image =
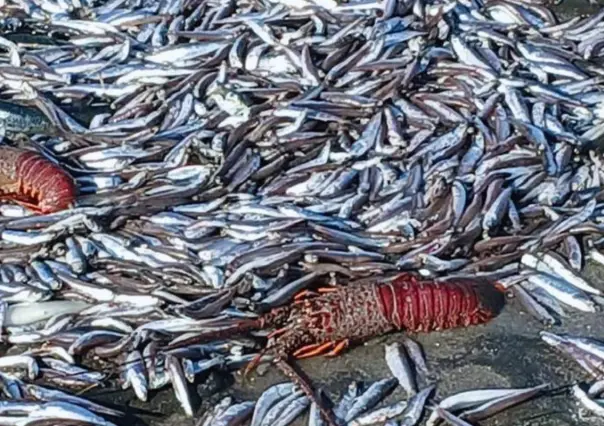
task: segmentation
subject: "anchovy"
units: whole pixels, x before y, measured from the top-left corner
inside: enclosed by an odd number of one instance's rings
[[[335,406],[333,411],[337,418],[344,419],[347,413],[352,406],[361,391],[361,389],[358,383],[354,381],[348,385],[347,391],[340,400],[338,404]]]
[[[254,402],[249,401],[233,405],[225,410],[218,416],[212,421],[212,425],[217,426],[233,426],[239,424],[247,419],[251,415],[254,408]]]
[[[581,277],[569,268],[563,264],[561,259],[555,254],[544,253],[537,257],[530,254],[526,254],[521,258],[522,263],[541,272],[551,275],[557,276],[576,287],[591,294],[600,295],[600,291],[589,284]]]
[[[401,401],[390,405],[376,410],[372,412],[362,415],[358,417],[354,420],[348,423],[349,426],[354,426],[375,425],[373,424],[384,422],[390,419],[392,419],[400,415],[404,412],[408,405],[406,401]]]
[[[266,390],[260,397],[256,403],[253,414],[251,426],[259,426],[262,420],[270,408],[275,402],[277,400],[285,397],[293,392],[295,386],[291,383],[283,383],[274,386]]]
[[[96,425],[99,426],[113,426],[113,423],[110,422],[81,407],[65,402],[47,402],[42,405],[41,408],[29,413],[28,418],[34,423],[37,421],[74,422],[78,422]]]
[[[531,275],[526,279],[533,284],[541,288],[560,301],[579,310],[586,312],[596,312],[596,304],[586,296],[583,292],[568,284],[564,281],[551,275],[543,274]]]
[[[516,392],[514,394],[503,396],[497,399],[487,402],[482,405],[471,410],[466,411],[459,416],[470,421],[477,421],[489,417],[510,406],[518,404],[532,398],[540,393],[544,389],[550,385],[548,384],[544,384],[535,387]]]
[[[141,354],[137,351],[133,351],[126,356],[125,363],[125,380],[130,384],[138,398],[142,401],[147,401],[147,379]]]
[[[344,419],[347,423],[353,420],[360,414],[376,405],[384,396],[392,390],[398,381],[395,379],[383,379],[372,384],[364,393],[359,396],[348,410]]]
[[[307,409],[310,404],[310,402],[307,396],[301,396],[295,400],[285,408],[285,413],[273,425],[280,426],[285,426],[291,423],[295,419],[303,412]]]
[[[87,400],[58,390],[50,389],[35,385],[29,384],[23,384],[22,386],[24,393],[33,398],[40,401],[50,402],[51,401],[61,401],[81,406],[91,411],[106,415],[119,417],[123,415],[123,413],[119,411],[111,409]]]
[[[512,395],[522,390],[523,389],[510,388],[512,389],[479,389],[461,392],[448,397],[442,400],[438,405],[439,408],[450,412],[461,410],[472,407],[478,406],[487,402],[499,399],[500,398]],[[434,426],[438,420],[438,413],[434,410],[427,421],[427,425]]]
[[[430,385],[419,392],[415,395],[409,400],[408,405],[403,415],[403,420],[401,424],[404,426],[412,426],[416,425],[419,421],[421,417],[424,410],[425,404],[429,396],[434,390],[436,386],[434,385]]]
[[[174,392],[184,411],[187,416],[192,417],[193,415],[193,410],[189,396],[185,377],[179,362],[176,358],[168,354],[165,358],[165,363],[169,378],[174,388]]]
[[[301,391],[295,391],[278,402],[269,409],[266,413],[262,419],[260,423],[261,426],[267,426],[275,424],[276,421],[284,415],[286,409],[293,403],[301,398],[306,398]]]
[[[386,362],[392,373],[397,379],[399,383],[407,393],[409,395],[414,395],[417,391],[415,382],[414,373],[407,358],[407,353],[402,349],[400,344],[396,342],[385,346],[386,358]]]
[[[559,322],[554,316],[550,314],[548,310],[533,297],[529,292],[524,289],[522,285],[518,285],[513,287],[512,291],[526,311],[543,323],[547,325],[553,325]]]
[[[589,395],[577,384],[572,387],[572,392],[575,398],[587,409],[600,417],[604,416],[604,407],[589,397]]]
[[[448,411],[444,409],[439,406],[435,407],[435,413],[441,418],[445,420],[449,425],[454,426],[470,426],[470,423],[467,422],[460,418],[455,416]]]

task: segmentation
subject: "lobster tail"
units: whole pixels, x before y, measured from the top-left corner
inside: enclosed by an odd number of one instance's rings
[[[47,214],[56,212],[73,206],[77,193],[77,186],[71,176],[64,170],[36,152],[7,146],[0,146],[0,193],[3,198],[17,203],[37,213]]]
[[[432,281],[418,281],[415,277],[405,274],[392,282],[378,285],[378,292],[382,308],[382,313],[396,329],[414,332],[426,332],[485,323],[498,314],[502,309],[504,302],[504,295],[492,285],[469,280],[451,281],[440,283]]]
[[[75,200],[77,192],[77,188],[72,178],[64,171],[40,155],[32,152],[28,152],[22,155],[22,159],[18,169],[18,175],[23,183],[23,187],[30,193],[33,198],[37,200],[40,210],[44,213],[50,213],[71,207]]]
[[[474,288],[483,311],[491,313],[489,319],[499,315],[505,305],[505,294],[498,288],[490,283],[479,282],[474,284]]]

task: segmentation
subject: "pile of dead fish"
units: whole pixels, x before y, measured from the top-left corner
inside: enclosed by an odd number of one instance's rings
[[[373,383],[363,391],[358,382],[353,382],[334,409],[344,424],[351,426],[367,426],[382,424],[387,426],[412,425],[418,424],[426,408],[431,409],[432,413],[426,424],[432,426],[443,423],[460,426],[469,425],[468,421],[476,421],[493,416],[508,407],[522,403],[540,394],[547,385],[518,389],[501,388],[497,389],[479,389],[464,391],[445,398],[437,405],[431,406],[425,405],[436,385],[431,385],[410,397],[408,401],[403,400],[374,409],[376,405],[392,391],[397,382],[392,379],[383,379]],[[226,397],[217,404],[214,409],[201,420],[200,426],[212,426],[238,424],[250,419],[252,426],[286,425],[307,410],[309,417],[308,426],[324,425],[316,405],[309,403],[308,398],[291,383],[280,383],[266,390],[255,404],[249,401],[235,403],[231,397]],[[457,416],[452,412],[461,412]]]
[[[224,319],[254,317],[256,311],[288,303],[294,293],[319,284],[391,276],[407,269],[443,279],[482,276],[510,288],[529,312],[545,323],[556,323],[571,310],[594,312],[602,303],[601,292],[580,275],[587,257],[601,264],[603,156],[596,150],[604,134],[604,13],[562,22],[543,5],[515,0],[480,1],[366,0],[339,4],[331,0],[108,0],[7,0],[0,2],[0,129],[6,141],[36,149],[72,173],[81,192],[75,209],[45,216],[30,216],[21,206],[0,206],[0,289],[4,342],[10,346],[8,357],[0,359],[2,393],[16,399],[24,396],[22,388],[33,380],[70,393],[100,386],[131,387],[142,401],[151,391],[171,384],[187,415],[195,413],[187,388],[211,369],[229,371],[245,365],[259,348],[254,340],[234,339],[162,351],[162,347],[175,339],[185,339]],[[41,412],[82,413],[68,401]],[[23,404],[18,412],[31,417],[32,406]],[[10,166],[0,160],[0,182]]]
[[[404,339],[404,345],[393,343],[385,346],[386,362],[394,377],[379,380],[365,387],[363,383],[352,382],[337,404],[331,404],[327,396],[319,389],[319,395],[331,405],[336,416],[342,425],[355,426],[368,426],[385,423],[389,426],[410,426],[418,424],[427,408],[432,411],[425,425],[434,426],[444,421],[448,424],[462,426],[491,417],[512,406],[517,405],[543,394],[549,384],[544,384],[527,388],[478,389],[463,391],[447,397],[437,404],[430,403],[437,386],[428,382],[425,360],[413,349],[416,343],[409,339]],[[303,413],[308,411],[308,426],[319,426],[325,424],[315,403],[311,404],[307,396],[292,383],[282,383],[273,386],[266,390],[255,403],[248,401],[235,404],[231,397],[226,397],[200,420],[200,426],[237,425],[251,418],[250,426],[286,426]],[[406,398],[376,408],[382,401],[395,391],[398,385],[406,392]],[[422,383],[422,388],[418,390],[418,382]]]

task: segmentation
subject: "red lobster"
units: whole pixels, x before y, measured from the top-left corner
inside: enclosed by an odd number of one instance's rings
[[[504,304],[504,294],[492,285],[470,281],[445,282],[421,281],[411,274],[402,274],[389,282],[321,289],[322,294],[306,298],[297,297],[293,304],[275,309],[256,319],[241,321],[217,332],[223,335],[255,329],[270,328],[276,329],[270,334],[267,346],[246,368],[246,374],[253,370],[265,354],[273,354],[275,362],[286,375],[303,389],[310,399],[318,404],[323,414],[332,426],[336,424],[333,414],[319,404],[309,383],[288,362],[291,356],[298,359],[324,354],[335,356],[351,344],[362,342],[393,331],[426,332],[480,324],[485,323],[498,314]],[[211,332],[200,337],[205,338],[215,333]]]
[[[76,186],[73,180],[65,171],[36,152],[5,146],[0,146],[0,199],[12,201],[29,209],[39,214],[50,214],[71,207],[75,201],[76,193]]]

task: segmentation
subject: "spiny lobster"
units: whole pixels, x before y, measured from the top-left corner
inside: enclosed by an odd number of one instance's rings
[[[485,323],[497,315],[504,304],[504,295],[494,285],[472,281],[440,282],[421,280],[410,274],[402,274],[389,282],[373,283],[361,285],[320,289],[318,294],[308,297],[308,292],[301,295],[290,305],[274,309],[256,319],[243,320],[219,331],[222,336],[257,329],[273,328],[266,347],[246,368],[245,373],[251,372],[258,364],[264,355],[273,355],[275,364],[311,398],[318,405],[331,426],[337,425],[332,413],[318,402],[309,382],[296,371],[290,362],[290,358],[300,359],[320,355],[335,356],[347,347],[393,331],[424,332],[463,327]],[[205,333],[201,338],[209,338],[211,333]]]
[[[39,214],[53,213],[68,208],[74,204],[76,195],[76,186],[72,178],[62,169],[36,152],[7,146],[0,146],[0,198],[15,202]]]

